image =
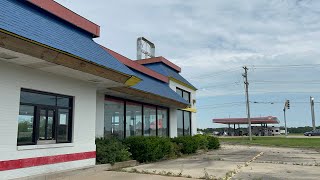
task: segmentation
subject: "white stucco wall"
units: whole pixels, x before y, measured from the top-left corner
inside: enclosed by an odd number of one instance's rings
[[[170,80],[169,84],[170,88],[174,90],[175,92],[177,87],[186,91],[190,92],[191,104],[191,108],[196,108],[196,104],[197,103],[193,104],[193,100],[196,100],[196,91],[188,87],[182,85],[174,81]],[[192,114],[191,117],[191,131],[192,135],[195,135],[197,132],[197,122],[196,113],[190,113]],[[170,121],[174,121],[169,124],[175,123],[175,135],[177,135],[177,128],[176,130],[177,124],[177,116],[173,117],[170,117]],[[170,131],[174,131],[173,127],[170,126]]]
[[[30,158],[35,157],[51,156],[63,154],[69,154],[95,151],[95,132],[96,108],[96,89],[94,86],[84,82],[63,77],[51,74],[37,70],[0,61],[0,138],[0,161]],[[20,88],[24,88],[60,94],[74,96],[73,134],[73,142],[70,144],[59,144],[39,146],[17,146],[17,140],[18,120],[20,97]],[[6,179],[27,176],[61,170],[64,170],[93,165],[95,164],[95,158],[85,160],[41,166],[5,171],[0,171],[0,179]],[[27,147],[29,150],[23,149]],[[48,146],[55,146],[54,148]]]
[[[173,108],[170,108],[169,117],[170,115],[169,119],[170,123],[169,121],[169,133],[170,137],[177,137],[177,109]]]
[[[96,137],[103,137],[104,135],[104,113],[105,115],[104,108],[105,98],[105,94],[101,93],[99,93],[97,94],[96,103]]]

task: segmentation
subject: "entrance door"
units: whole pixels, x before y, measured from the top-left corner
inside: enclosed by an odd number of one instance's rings
[[[48,143],[55,143],[55,126],[56,120],[55,115],[55,111],[54,109],[46,108],[39,108],[38,113],[38,125],[39,131],[38,137],[39,143],[47,144]]]

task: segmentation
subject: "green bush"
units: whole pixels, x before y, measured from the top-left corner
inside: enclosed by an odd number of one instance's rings
[[[199,146],[198,149],[200,149],[207,150],[208,148],[208,142],[209,144],[208,137],[205,135],[201,135],[199,134],[192,137],[197,141],[198,141]]]
[[[172,146],[171,145],[171,150],[168,157],[170,158],[174,158],[181,157],[182,155],[181,151],[182,147],[180,144],[180,146],[176,143],[175,142],[171,142]]]
[[[208,149],[217,149],[221,146],[220,145],[218,138],[210,136],[207,136],[208,144]]]
[[[108,163],[113,164],[116,162],[120,162],[130,160],[130,152],[128,151],[128,147],[127,147],[120,141],[114,138],[97,138],[96,141],[96,160],[98,164],[106,164]]]
[[[170,153],[172,156],[173,149],[173,145],[170,140],[169,138],[159,137],[150,137],[136,136],[134,137],[130,137],[124,140],[124,142],[129,148],[129,152],[131,152],[132,156],[132,158],[140,162],[152,162],[157,161],[170,156]]]
[[[195,153],[198,149],[200,144],[197,138],[190,136],[180,136],[182,137],[177,137],[172,139],[172,142],[174,142],[179,146],[181,147],[181,152],[184,154],[190,154]]]

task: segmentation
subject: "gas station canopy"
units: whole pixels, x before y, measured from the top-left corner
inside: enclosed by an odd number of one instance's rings
[[[251,120],[251,124],[278,124],[280,123],[277,117],[269,116],[267,117],[256,117],[250,118]],[[248,119],[246,118],[223,118],[221,119],[213,119],[213,123],[226,124],[248,124]]]

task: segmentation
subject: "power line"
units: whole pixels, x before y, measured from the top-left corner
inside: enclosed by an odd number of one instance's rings
[[[199,76],[191,77],[190,79],[204,78],[208,78],[211,77],[209,78],[215,77],[222,76],[220,75],[225,75],[225,73],[239,71],[239,67],[235,68],[231,68],[226,70],[213,73],[209,73],[200,75]]]
[[[214,106],[200,107],[196,109],[214,109],[223,108],[227,108],[236,106],[240,107],[246,104],[244,103],[240,103],[242,104],[234,104],[224,105],[218,106]]]
[[[240,85],[240,81],[235,81],[237,82],[229,83],[221,84],[209,86],[201,87],[200,90],[202,89],[213,88],[219,88],[228,87],[229,86]]]
[[[304,81],[306,80],[292,81],[280,81],[264,80],[253,80],[252,82],[257,84],[266,83],[272,83],[279,84],[277,83],[284,84],[299,83],[299,84],[303,83],[304,84],[320,84],[320,80],[310,80]]]
[[[208,105],[198,106],[198,108],[206,107],[219,106],[227,105],[238,104],[243,104],[246,102],[228,102],[228,103],[214,104]]]
[[[316,66],[319,66],[320,68],[320,64],[282,64],[278,65],[252,65],[251,64],[252,68],[257,69],[274,68],[304,68],[302,67],[307,68],[316,68]]]

